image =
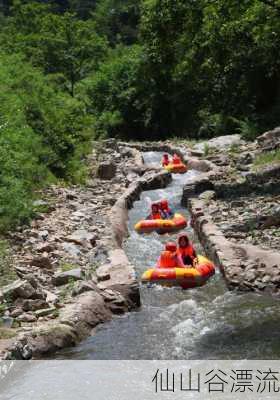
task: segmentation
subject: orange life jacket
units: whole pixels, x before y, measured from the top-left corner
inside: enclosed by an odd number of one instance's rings
[[[173,268],[178,267],[178,263],[177,254],[169,251],[163,251],[160,256],[158,263],[158,267],[161,268]]]
[[[173,158],[173,164],[177,165],[182,163],[181,159],[177,156],[176,156],[174,157]]]
[[[191,257],[193,260],[195,257],[195,252],[193,247],[190,243],[187,247],[183,247],[185,248],[180,247],[177,249],[178,255],[180,255],[182,257]]]
[[[157,219],[162,219],[162,216],[160,212],[158,213],[154,213],[150,215],[150,219],[156,220]]]

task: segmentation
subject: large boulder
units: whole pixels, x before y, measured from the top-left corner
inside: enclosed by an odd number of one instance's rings
[[[206,148],[222,150],[228,149],[232,146],[237,146],[242,144],[241,135],[237,134],[233,134],[235,135],[230,135],[220,136],[204,142],[196,144],[193,149],[204,152],[205,150],[206,145],[208,147]]]
[[[215,165],[211,162],[207,160],[201,160],[193,158],[189,158],[187,161],[187,165],[189,169],[194,170],[196,170],[202,172],[208,172],[215,168]]]
[[[81,252],[80,248],[76,245],[72,243],[64,242],[62,245],[64,251],[73,257],[77,257],[78,256],[82,253]]]
[[[27,299],[23,301],[22,305],[22,309],[26,312],[30,311],[34,311],[42,309],[47,308],[49,307],[48,303],[45,300],[41,299],[33,299],[35,300],[29,299]]]
[[[262,149],[267,151],[272,150],[279,148],[280,148],[280,127],[276,127],[276,128],[270,131],[268,131],[259,136],[257,139],[258,144]]]
[[[20,279],[2,288],[3,297],[8,301],[10,300],[14,300],[18,298],[22,298],[27,299],[34,297],[34,296],[36,292],[33,286],[26,280],[20,280]]]
[[[81,229],[76,231],[71,235],[66,238],[67,241],[72,242],[78,245],[85,246],[89,244],[93,247],[96,243],[96,234],[89,232],[88,231],[84,229]]]
[[[78,269],[75,269],[63,272],[59,272],[54,275],[53,280],[54,285],[59,286],[65,285],[66,284],[72,281],[76,281],[84,279],[83,278],[83,274],[81,269],[80,268],[76,268]]]
[[[88,291],[84,293],[77,297],[75,303],[70,304],[61,311],[60,322],[74,328],[80,338],[81,339],[85,337],[91,329],[100,323],[108,320],[111,316],[111,312],[106,305],[102,296],[98,293],[94,291]]]
[[[97,171],[97,177],[101,179],[108,180],[110,180],[114,178],[116,174],[117,168],[115,163],[111,161],[104,161],[99,164]]]
[[[31,260],[30,265],[35,266],[39,268],[52,269],[53,266],[52,265],[51,260],[46,256],[45,255],[41,256],[35,257]]]
[[[103,264],[105,265],[101,265],[96,271],[96,276],[99,282],[100,281],[104,281],[109,280],[111,276],[110,275],[110,271],[111,265],[109,264]]]

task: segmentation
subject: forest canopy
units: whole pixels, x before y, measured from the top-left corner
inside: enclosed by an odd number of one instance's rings
[[[128,139],[162,139],[174,137],[189,138],[205,138],[221,134],[241,133],[246,139],[254,139],[258,133],[277,125],[280,108],[280,62],[278,57],[280,48],[280,0],[91,0],[32,1],[16,0],[0,0],[0,223],[3,229],[27,220],[32,213],[31,203],[34,189],[56,179],[81,182],[84,176],[83,162],[95,139],[113,137]]]

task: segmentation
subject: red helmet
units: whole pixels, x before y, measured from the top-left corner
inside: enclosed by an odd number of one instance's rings
[[[176,252],[177,248],[177,247],[176,243],[172,242],[167,242],[169,243],[166,243],[165,247],[166,251],[175,252]]]
[[[163,153],[163,158],[166,158],[166,160],[169,156],[166,152],[164,155]]]

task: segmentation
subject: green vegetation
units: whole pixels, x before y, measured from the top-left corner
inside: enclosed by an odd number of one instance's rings
[[[64,262],[65,263],[60,264],[60,268],[62,272],[66,272],[74,269],[78,267],[74,265],[73,264]]]
[[[93,141],[105,137],[116,137],[128,139],[163,139],[177,137],[186,140],[202,140],[221,134],[241,133],[245,138],[251,140],[261,131],[274,127],[279,123],[280,95],[279,89],[280,11],[280,0],[246,0],[241,1],[205,0],[188,1],[162,0],[51,0],[1,0],[0,6],[0,232],[26,222],[33,216],[33,201],[37,190],[58,179],[65,184],[69,182],[82,183],[88,177],[84,160],[91,149]]]
[[[9,249],[8,244],[6,241],[2,240],[0,242],[0,286],[4,286],[10,283],[16,279],[16,275],[14,271],[11,267],[12,263],[11,261]],[[0,308],[0,316],[1,314],[1,306]]]
[[[277,163],[280,163],[280,149],[273,151],[264,153],[257,156],[254,161],[254,166],[256,169],[260,167]]]

